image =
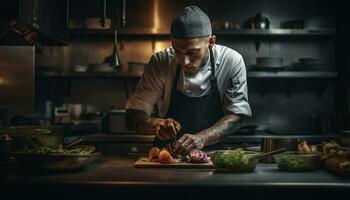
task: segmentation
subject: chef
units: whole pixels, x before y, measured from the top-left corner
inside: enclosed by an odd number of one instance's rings
[[[185,7],[172,21],[170,35],[171,47],[156,53],[151,57],[133,95],[127,102],[125,120],[127,128],[142,133],[156,133],[154,145],[161,147],[172,144],[173,150],[179,154],[185,154],[194,149],[201,149],[211,147],[220,148],[223,140],[229,135],[234,133],[241,127],[242,119],[246,116],[251,116],[251,110],[248,102],[246,72],[244,61],[239,53],[228,47],[216,44],[216,36],[212,34],[212,29],[209,17],[199,8],[195,6]]]

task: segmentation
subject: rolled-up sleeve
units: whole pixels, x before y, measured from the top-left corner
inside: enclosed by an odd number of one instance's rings
[[[248,88],[247,83],[246,70],[243,58],[242,59],[241,55],[237,61],[232,63],[232,69],[230,75],[224,97],[224,114],[228,114],[232,113],[241,115],[250,116],[252,115],[250,107],[248,101]]]
[[[162,73],[158,65],[157,58],[156,56],[152,56],[149,62],[146,66],[143,74],[140,80],[137,85],[136,89],[133,95],[128,100],[126,105],[126,109],[132,109],[141,110],[145,112],[149,115],[153,112],[153,107],[162,96],[163,94],[164,82],[163,78]]]

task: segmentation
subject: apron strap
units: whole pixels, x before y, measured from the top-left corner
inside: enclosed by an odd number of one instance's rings
[[[180,68],[178,64],[176,68],[176,73],[175,78],[173,82],[172,91],[171,93],[173,94],[173,93],[176,89],[179,76],[180,72]]]
[[[214,59],[212,47],[209,47],[210,57],[211,67],[210,65],[211,69],[211,77],[210,79],[211,87],[213,87],[214,91],[217,92],[219,91],[217,83],[217,79],[215,75],[215,59]]]
[[[216,80],[215,71],[215,59],[214,59],[212,47],[209,47],[210,56],[211,68],[211,73],[212,71],[211,75],[213,79],[214,77]]]

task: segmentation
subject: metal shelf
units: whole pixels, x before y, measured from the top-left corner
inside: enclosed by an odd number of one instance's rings
[[[338,74],[337,72],[327,71],[285,71],[277,72],[249,71],[246,76],[251,79],[300,79],[320,79],[324,78],[329,79],[337,78]],[[123,72],[119,71],[117,72],[38,72],[37,75],[42,77],[65,78],[139,78],[142,76],[142,72]]]
[[[248,29],[225,29],[221,30],[213,30],[214,35],[224,35],[228,36],[232,35],[237,36],[298,36],[307,37],[312,36],[310,37],[319,36],[330,36],[335,35],[335,29],[306,30],[308,29],[254,29],[256,30]],[[153,29],[128,29],[126,30],[119,30],[117,34],[122,35],[147,36],[169,36],[169,32],[165,30]],[[71,35],[104,35],[108,34],[112,35],[114,30],[104,29],[70,29],[69,31]]]
[[[255,78],[260,79],[258,78],[278,79],[282,79],[289,78],[294,79],[298,78],[305,79],[309,79],[307,78],[314,79],[326,78],[330,79],[335,78],[339,75],[338,74],[337,72],[329,71],[288,71],[272,72],[252,71],[251,71],[247,73],[247,77],[250,78]]]
[[[239,29],[235,30],[214,30],[214,33],[218,35],[245,35],[250,36],[248,35],[255,36],[331,36],[335,34],[335,30],[333,29],[323,29],[317,30],[297,29],[254,29],[256,30],[248,29]]]
[[[156,29],[148,29],[142,28],[144,29],[138,29],[118,30],[118,35],[124,36],[164,36],[169,37],[170,35],[168,31]],[[69,31],[70,35],[113,35],[114,33],[114,31],[110,29],[70,29]]]
[[[139,78],[142,76],[142,72],[123,72],[120,71],[116,72],[37,72],[37,75],[41,77],[63,78],[117,78],[121,79],[134,78]]]

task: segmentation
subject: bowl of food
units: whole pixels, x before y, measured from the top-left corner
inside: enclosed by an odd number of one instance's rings
[[[99,152],[95,152],[96,148],[94,146],[84,145],[77,145],[69,148],[65,148],[59,145],[55,147],[42,147],[34,149],[30,149],[23,151],[14,152],[14,156],[18,161],[20,168],[24,171],[65,171],[76,170],[81,169],[88,165],[92,163],[99,158],[100,154]]]
[[[291,152],[287,152],[277,155],[273,156],[277,164],[280,171],[311,171],[316,170],[318,169],[320,165],[320,161],[321,153],[319,152],[301,153],[294,151],[289,151]]]
[[[231,150],[223,150],[211,152],[207,153],[212,160],[217,172],[222,172],[239,173],[246,172],[250,172],[254,171],[258,162],[258,159],[253,159],[255,155],[256,156],[260,154],[256,152],[246,151],[240,148],[239,149]]]

